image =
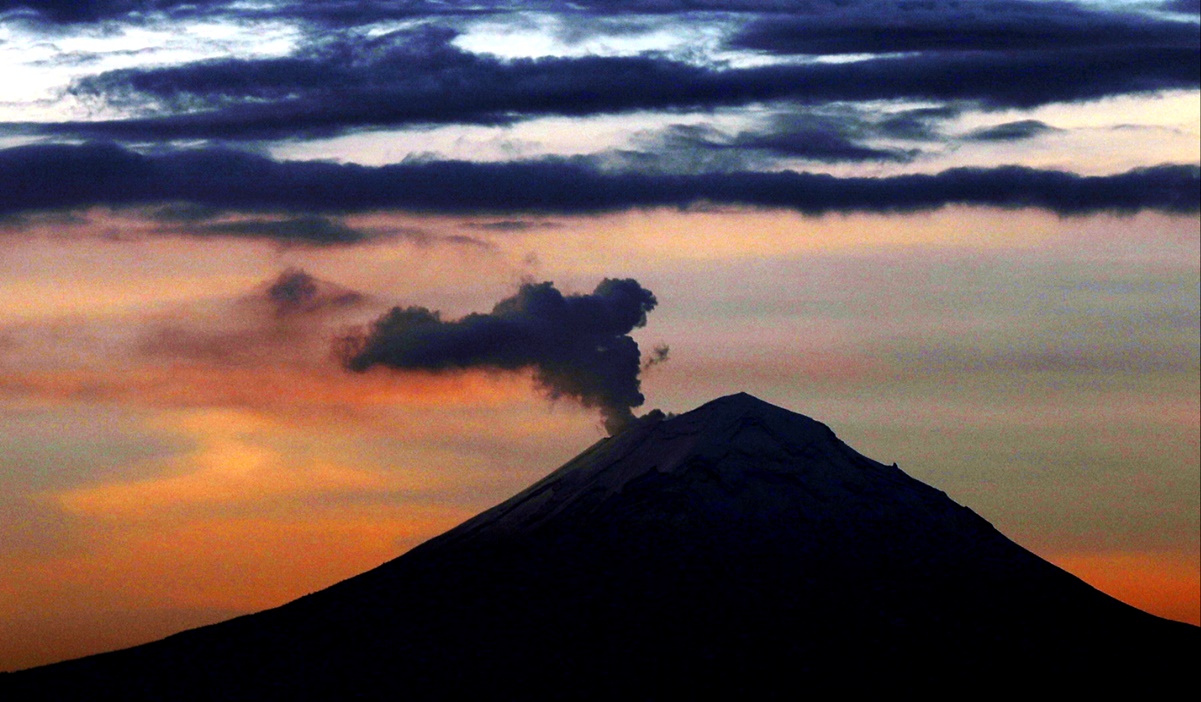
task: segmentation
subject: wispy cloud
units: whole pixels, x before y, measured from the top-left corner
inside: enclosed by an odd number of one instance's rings
[[[978,141],[1019,141],[1033,138],[1042,134],[1059,130],[1039,120],[1021,120],[997,125],[976,130],[967,135],[966,139]]]

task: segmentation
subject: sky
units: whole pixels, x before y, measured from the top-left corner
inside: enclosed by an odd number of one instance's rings
[[[1017,542],[1106,592],[1163,617],[1201,623],[1201,11],[1196,0],[1044,1],[711,0],[429,1],[0,0],[0,607],[0,671],[151,641],[179,630],[278,605],[383,563],[522,489],[641,413],[682,411],[742,390],[830,425],[849,446],[945,491]]]

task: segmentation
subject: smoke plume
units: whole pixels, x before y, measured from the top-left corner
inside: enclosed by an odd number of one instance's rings
[[[365,332],[342,338],[339,350],[345,367],[358,373],[377,365],[400,369],[446,372],[471,368],[506,370],[532,369],[540,386],[553,398],[570,397],[587,407],[600,408],[608,433],[615,434],[633,418],[632,408],[645,402],[640,390],[640,351],[629,332],[646,324],[646,315],[658,304],[655,296],[633,279],[604,279],[590,295],[564,295],[550,282],[523,284],[515,296],[499,301],[489,314],[472,313],[456,321],[444,321],[438,312],[422,307],[395,307],[377,320]]]

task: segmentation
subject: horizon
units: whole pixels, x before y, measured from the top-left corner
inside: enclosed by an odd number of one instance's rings
[[[678,414],[737,391],[826,423],[854,450],[947,493],[1017,543],[1106,593],[1156,615],[1201,625],[1201,15],[1194,1],[1000,0],[966,9],[941,0],[912,8],[874,0],[796,5],[740,0],[636,3],[615,15],[607,2],[233,2],[0,0],[0,204],[0,573],[0,672],[128,646],[290,601],[386,562],[526,488],[629,419],[655,408]]]

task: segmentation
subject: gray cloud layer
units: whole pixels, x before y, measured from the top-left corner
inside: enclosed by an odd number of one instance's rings
[[[887,100],[972,101],[991,107],[1032,107],[1049,103],[1087,100],[1116,95],[1201,86],[1201,50],[1196,44],[1041,48],[1024,51],[943,51],[879,57],[848,63],[789,63],[748,68],[699,66],[657,56],[550,58],[509,61],[464,52],[450,44],[452,32],[433,30],[396,34],[359,43],[338,43],[285,59],[228,59],[160,68],[124,69],[86,78],[73,89],[79,94],[141,110],[143,116],[120,120],[24,125],[18,128],[39,133],[127,140],[265,140],[299,136],[328,136],[354,129],[449,123],[502,124],[539,116],[584,116],[644,110],[696,110],[777,101],[808,103]]]
[[[644,110],[700,110],[775,102],[808,103],[892,100],[965,101],[988,107],[1023,107],[1201,86],[1201,43],[1196,24],[1124,9],[1022,0],[902,3],[862,0],[785,2],[725,0],[702,2],[460,2],[386,1],[348,3],[337,0],[259,4],[165,0],[94,0],[86,3],[49,0],[0,0],[0,9],[30,8],[47,22],[166,21],[180,13],[243,22],[285,17],[306,27],[300,47],[290,56],[275,58],[223,58],[168,66],[119,69],[83,78],[72,89],[90,101],[124,107],[135,116],[119,120],[6,125],[8,129],[52,135],[137,141],[182,140],[247,141],[326,136],[358,129],[434,124],[501,124],[546,115],[586,116]],[[738,28],[722,48],[758,52],[767,57],[871,55],[868,59],[846,63],[784,61],[751,67],[736,68],[708,56],[684,60],[653,52],[632,56],[553,56],[515,60],[464,51],[444,16],[480,13],[516,21],[515,9],[551,11],[563,24],[560,35],[582,34],[625,21],[634,33],[639,15],[655,14],[655,28],[720,22]],[[413,25],[382,34],[364,29],[375,23],[404,17]]]
[[[212,208],[335,213],[387,209],[450,213],[587,213],[642,207],[684,207],[705,203],[783,208],[809,213],[915,211],[957,204],[1005,207],[1039,207],[1063,214],[1156,210],[1179,213],[1198,212],[1201,169],[1190,165],[1156,166],[1108,176],[1088,176],[1018,167],[950,169],[939,174],[841,178],[822,174],[790,172],[731,172],[673,175],[599,171],[588,162],[555,159],[489,164],[443,161],[372,167],[315,162],[276,161],[238,151],[207,149],[144,155],[109,144],[77,146],[45,145],[0,150],[0,216],[101,205],[128,206],[186,203]],[[277,224],[241,228],[236,234],[297,239],[297,230]],[[350,243],[335,226],[334,243]],[[325,231],[323,225],[300,232]]]
[[[245,3],[184,0],[0,0],[4,19],[52,33],[96,22],[106,29],[127,22],[166,28],[183,16],[245,23],[284,18],[298,29],[298,46],[290,55],[272,58],[220,58],[174,65],[126,67],[80,78],[71,89],[86,101],[124,109],[131,117],[107,120],[0,124],[0,131],[70,141],[71,146],[48,143],[0,151],[0,217],[100,205],[143,205],[282,212],[287,216],[217,221],[203,215],[174,228],[196,236],[252,237],[305,244],[351,244],[375,237],[322,214],[390,208],[437,212],[574,213],[704,203],[791,208],[808,213],[928,209],[956,203],[1006,207],[1039,207],[1066,214],[1149,209],[1197,212],[1196,165],[1161,165],[1099,178],[1021,168],[967,169],[885,178],[840,178],[778,169],[792,163],[909,163],[928,147],[895,142],[1018,141],[1052,129],[1032,119],[1020,119],[954,138],[940,124],[966,112],[1201,87],[1201,34],[1191,18],[1131,8],[1023,0],[888,2],[880,0],[579,0],[430,1],[390,0]],[[542,116],[583,117],[631,112],[738,111],[741,107],[772,115],[764,124],[725,131],[706,125],[674,125],[651,137],[588,157],[535,159],[493,164],[430,160],[375,167],[272,160],[222,146],[323,137],[370,129],[456,124],[504,125]],[[726,28],[694,51],[508,59],[467,50],[460,41],[478,16],[510,29],[531,18],[518,10],[550,13],[559,40],[576,45],[596,36],[634,35],[674,28]],[[729,62],[713,51],[759,53],[760,63]],[[874,113],[881,101],[929,103],[913,109]],[[1196,2],[1176,0],[1159,8],[1189,13]],[[210,144],[210,148],[175,150],[180,140]]]
[[[919,52],[994,51],[1010,54],[1027,51],[1061,50],[1071,48],[1197,46],[1197,28],[1189,23],[1162,20],[1126,11],[1107,10],[1064,2],[1043,2],[1024,0],[930,0],[918,3],[872,0],[862,0],[828,5],[813,11],[765,16],[751,21],[732,39],[732,45],[771,53],[823,55]]]

